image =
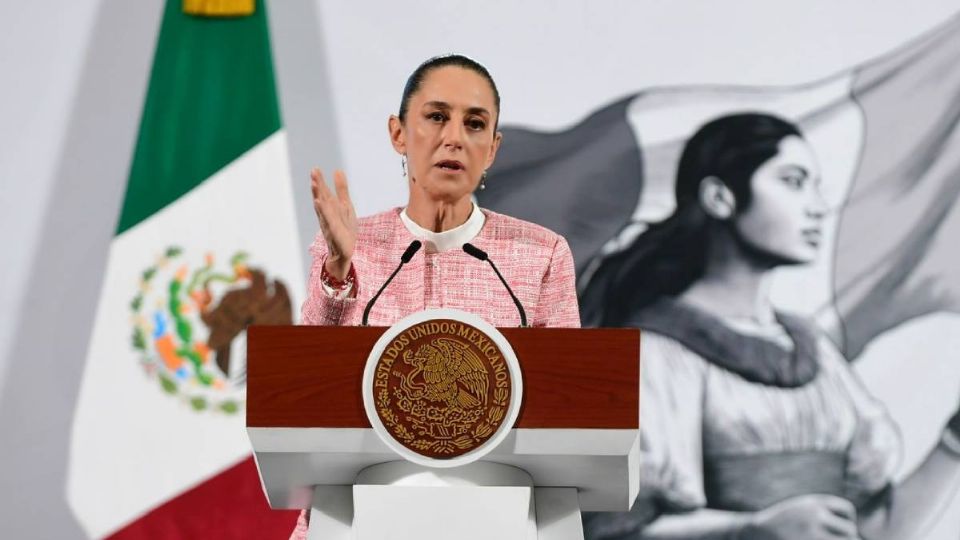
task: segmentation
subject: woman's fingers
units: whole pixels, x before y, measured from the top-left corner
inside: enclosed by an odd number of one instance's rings
[[[328,225],[336,220],[339,213],[339,209],[337,203],[325,181],[322,173],[318,168],[314,168],[311,172],[311,187],[313,192],[315,209],[319,217],[326,221]]]
[[[348,183],[344,172],[338,169],[334,176],[334,183],[340,211],[344,221],[344,225],[349,229],[354,229],[355,211],[350,196]]]
[[[322,182],[322,172],[317,168],[315,167],[310,170],[311,184],[311,191],[314,199],[317,199],[319,196],[319,188],[318,186],[319,182]]]
[[[822,523],[823,529],[827,533],[829,538],[835,538],[845,540],[856,540],[858,537],[858,529],[856,523],[835,515],[828,515]]]
[[[317,168],[317,185],[318,193],[323,200],[334,199],[333,195],[322,174]]]
[[[311,172],[311,186],[313,193],[315,199],[326,200],[332,197],[329,187],[327,185],[323,175],[319,168],[314,168]]]
[[[330,235],[335,238],[339,237],[342,226],[342,220],[335,202],[328,198],[321,198],[315,201],[318,203],[318,216],[321,227],[326,235]]]
[[[329,197],[324,192],[327,186],[323,179],[323,173],[315,167],[310,172],[310,189],[313,194],[313,208],[317,213],[317,218],[326,213],[326,221],[330,221],[329,210],[325,204]]]
[[[836,538],[847,539],[856,539],[858,534],[856,508],[851,501],[840,497],[829,495],[819,495],[818,499],[828,513],[823,518],[822,523],[825,530]]]
[[[822,495],[817,496],[824,506],[835,515],[846,519],[850,521],[855,521],[857,517],[856,507],[847,499],[831,495]]]
[[[355,242],[356,221],[345,174],[341,171],[336,171],[334,175],[334,187],[336,191],[336,196],[325,181],[322,173],[318,168],[311,169],[311,185],[314,197],[314,204],[321,230],[332,254],[350,256]]]
[[[341,169],[334,172],[334,181],[337,197],[342,204],[348,207],[353,206],[350,198],[348,185],[345,173]]]

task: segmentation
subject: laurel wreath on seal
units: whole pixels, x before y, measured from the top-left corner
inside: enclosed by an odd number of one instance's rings
[[[392,407],[392,401],[388,389],[381,389],[377,395],[377,408],[382,421],[391,433],[406,445],[421,452],[432,451],[438,454],[449,454],[475,446],[490,436],[503,420],[507,405],[508,391],[504,388],[496,388],[493,393],[493,403],[483,418],[483,410],[464,411],[457,409],[443,411],[440,407],[423,406],[421,401],[411,402],[396,388],[397,408],[408,414],[405,419],[410,422],[416,432],[412,432],[402,424]],[[458,413],[462,415],[451,422],[456,429],[450,438],[434,440],[422,437],[430,433],[430,426],[447,418]]]

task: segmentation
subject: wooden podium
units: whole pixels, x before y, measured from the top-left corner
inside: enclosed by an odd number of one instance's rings
[[[638,494],[639,329],[499,328],[516,353],[523,379],[523,396],[518,417],[506,438],[479,462],[451,469],[429,470],[402,460],[374,433],[363,406],[361,387],[366,360],[374,344],[387,329],[382,327],[258,327],[248,329],[248,389],[247,428],[268,503],[275,509],[311,509],[311,538],[465,538],[455,530],[457,498],[466,492],[486,494],[471,500],[472,524],[466,525],[466,537],[490,537],[491,533],[469,534],[495,524],[492,516],[504,515],[495,504],[528,504],[519,511],[530,520],[524,535],[508,535],[512,538],[558,539],[583,538],[579,511],[628,511]],[[405,504],[435,508],[422,523],[437,530],[433,537],[430,530],[404,531]],[[417,499],[423,485],[434,486],[434,498]],[[386,504],[379,498],[385,490],[403,494]]]

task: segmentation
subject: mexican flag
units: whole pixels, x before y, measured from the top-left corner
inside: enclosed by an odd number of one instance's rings
[[[101,289],[74,421],[69,460],[68,500],[79,522],[91,538],[287,538],[295,523],[296,512],[271,511],[264,498],[245,432],[245,328],[251,324],[293,324],[304,286],[286,145],[275,87],[266,13],[262,0],[167,0],[124,200]]]

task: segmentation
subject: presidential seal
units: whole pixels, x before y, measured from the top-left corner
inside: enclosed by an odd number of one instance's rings
[[[518,363],[509,344],[497,330],[478,317],[461,311],[445,309],[422,312],[401,321],[382,336],[369,357],[364,378],[364,398],[368,417],[377,432],[389,446],[411,461],[437,467],[458,466],[475,460],[493,449],[508,432],[516,418],[522,388]]]

